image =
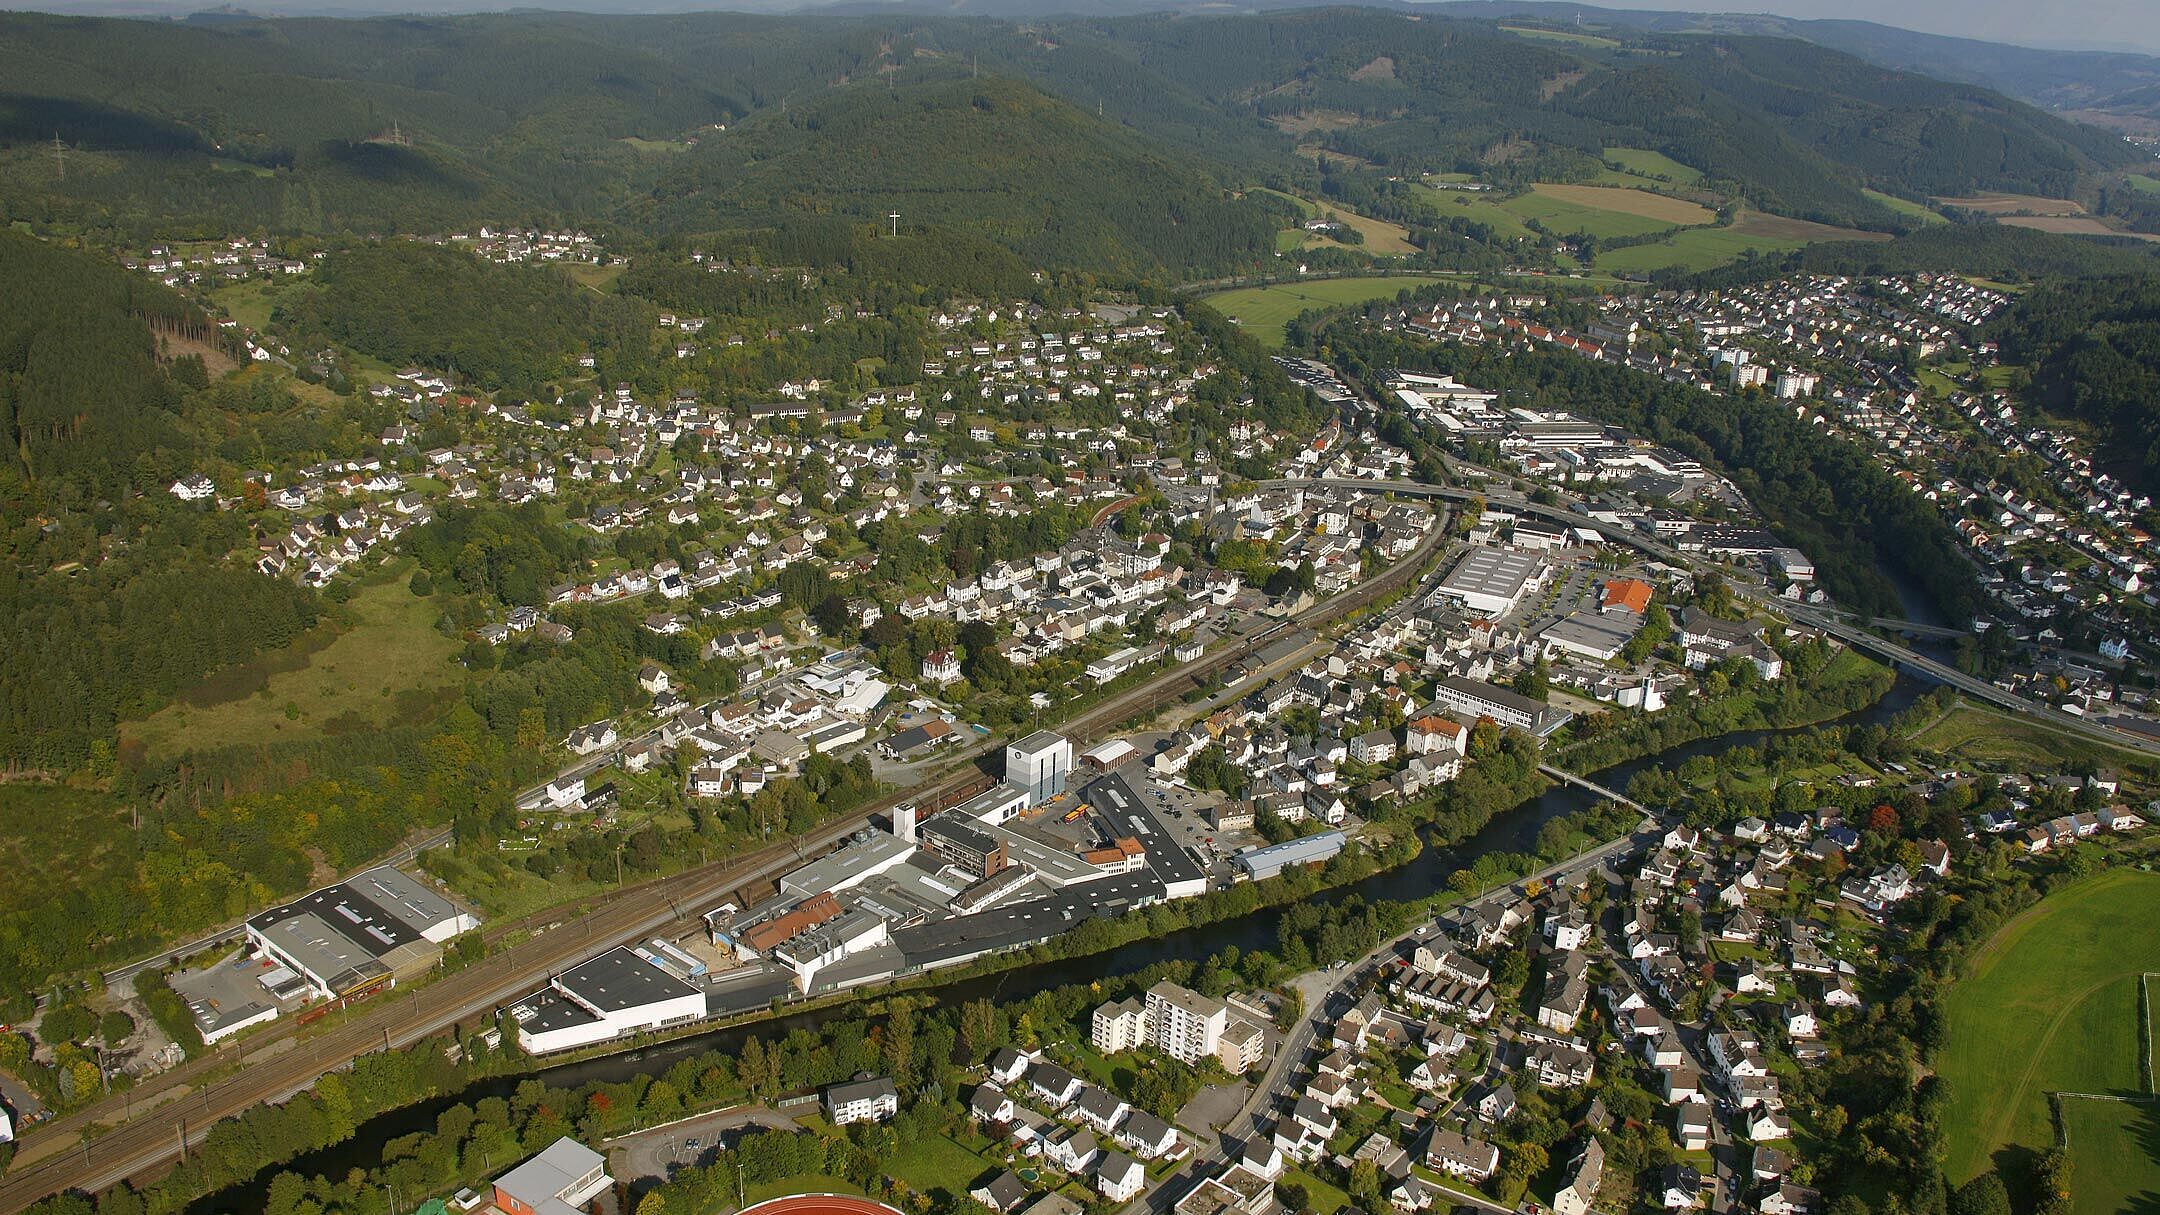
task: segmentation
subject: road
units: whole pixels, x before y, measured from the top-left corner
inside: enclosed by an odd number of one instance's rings
[[[145,969],[159,969],[212,947],[237,940],[243,935],[245,923],[243,919],[196,940],[104,973],[103,980],[107,987],[119,985]],[[408,862],[426,850],[448,844],[454,835],[450,829],[445,828],[408,843],[390,855],[380,858],[353,872],[354,874],[383,865],[400,865]]]
[[[833,845],[903,800],[924,801],[960,790],[982,777],[970,764],[892,796],[796,839],[621,890],[590,911],[485,959],[448,980],[355,1008],[344,1021],[302,1040],[296,1022],[283,1020],[243,1040],[248,1063],[239,1074],[210,1082],[208,1076],[243,1057],[237,1050],[214,1051],[141,1084],[124,1096],[112,1096],[46,1124],[20,1145],[14,1166],[0,1182],[0,1214],[18,1211],[48,1194],[69,1190],[95,1191],[161,1167],[175,1156],[179,1143],[197,1144],[215,1122],[262,1103],[282,1100],[309,1087],[318,1076],[368,1052],[403,1046],[460,1025],[476,1029],[502,1007],[532,990],[540,976],[570,968],[624,941],[675,929],[739,888],[772,878]],[[1265,646],[1290,627],[1319,628],[1392,592],[1414,578],[1444,540],[1445,529],[1438,520],[1411,555],[1372,578],[1278,625],[1116,694],[1058,727],[1078,742],[1169,703]],[[992,753],[1003,745],[989,740],[961,754],[964,760]],[[121,1131],[84,1143],[80,1137],[90,1127]],[[269,1049],[289,1039],[296,1043],[280,1053]]]
[[[1349,1002],[1352,993],[1380,977],[1383,969],[1429,931],[1433,921],[1427,920],[1339,967],[1308,972],[1291,981],[1304,999],[1304,1009],[1296,1024],[1287,1032],[1241,1108],[1222,1124],[1222,1131],[1212,1142],[1201,1144],[1188,1164],[1124,1208],[1119,1215],[1161,1215],[1205,1176],[1215,1176],[1250,1139],[1270,1137],[1277,1118],[1285,1115],[1303,1088],[1302,1074],[1320,1039],[1322,1024],[1333,1021],[1332,1013]],[[1644,845],[1643,832],[1614,840],[1566,858],[1464,905],[1467,909],[1509,895],[1510,890],[1530,882],[1545,882],[1584,871],[1602,869],[1616,857]],[[1503,1215],[1515,1213],[1464,1193],[1457,1197]],[[1655,826],[1657,820],[1646,820],[1645,830]]]
[[[1900,643],[1861,629],[1836,615],[1778,597],[1763,587],[1737,581],[1728,581],[1735,593],[1861,650],[1924,675],[1979,700],[2031,718],[2055,730],[2097,740],[2118,748],[2160,757],[2160,740],[2116,729],[2011,692],[1931,658]],[[1694,568],[1696,563],[1691,557],[1640,533],[1565,508],[1540,504],[1513,492],[1494,488],[1476,489],[1387,480],[1337,479],[1285,479],[1258,483],[1263,487],[1320,486],[1362,488],[1368,491],[1460,501],[1481,500],[1590,531],[1680,568]]]

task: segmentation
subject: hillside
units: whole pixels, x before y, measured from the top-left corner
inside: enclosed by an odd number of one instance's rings
[[[1456,170],[1506,184],[1594,179],[1609,147],[1660,153],[1703,177],[1703,197],[1821,223],[1895,230],[1916,223],[1863,190],[1911,199],[1984,190],[2090,198],[2094,182],[2136,159],[2122,142],[1981,89],[1886,70],[1839,52],[1779,38],[1627,31],[1615,41],[1530,39],[1497,24],[1367,8],[1011,22],[884,11],[874,16],[607,16],[537,13],[366,21],[236,19],[159,23],[6,14],[0,17],[0,199],[5,215],[125,241],[263,229],[302,233],[443,231],[484,222],[625,224],[651,235],[765,226],[798,214],[877,222],[894,209],[916,223],[989,238],[1034,262],[1119,274],[1242,270],[1270,252],[1264,202],[1231,200],[1223,189],[1260,183],[1367,209],[1402,176]]]
[[[1131,275],[1185,267],[1251,267],[1271,252],[1279,221],[1255,202],[1232,200],[1221,185],[1124,129],[1010,78],[956,79],[878,88],[841,89],[782,113],[768,112],[704,144],[661,180],[645,213],[657,229],[698,231],[760,225],[790,213],[839,215],[881,225],[896,210],[907,230],[931,225],[989,237],[1034,262]]]
[[[2097,278],[2054,283],[2026,293],[1997,329],[2005,360],[2032,364],[2034,396],[2043,407],[2081,420],[2098,430],[2102,462],[2127,480],[2147,491],[2160,490],[2160,284],[2149,278]]]

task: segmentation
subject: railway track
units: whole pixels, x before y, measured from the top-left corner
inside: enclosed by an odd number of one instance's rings
[[[569,968],[620,943],[683,924],[733,891],[777,874],[835,843],[901,802],[953,797],[984,779],[976,762],[998,751],[1001,743],[982,742],[955,757],[963,761],[950,771],[788,841],[623,890],[588,911],[417,991],[353,1008],[343,1023],[306,1037],[289,1021],[250,1041],[239,1075],[208,1079],[236,1058],[220,1051],[184,1065],[121,1096],[110,1097],[46,1125],[20,1146],[16,1163],[0,1181],[0,1213],[18,1212],[47,1195],[72,1190],[92,1192],[161,1170],[223,1119],[306,1090],[321,1075],[372,1051],[394,1049],[482,1019],[531,990],[543,975]],[[1415,551],[1374,578],[1215,654],[1160,674],[1082,711],[1057,728],[1083,742],[1126,720],[1165,707],[1294,628],[1318,629],[1391,593],[1415,577],[1445,538],[1438,521]]]

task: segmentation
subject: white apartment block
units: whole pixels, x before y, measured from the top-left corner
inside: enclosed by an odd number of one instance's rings
[[[1228,1023],[1228,1009],[1224,1003],[1203,996],[1180,985],[1165,981],[1152,986],[1146,994],[1146,1028],[1149,1042],[1181,1062],[1194,1064],[1204,1057],[1216,1054]]]

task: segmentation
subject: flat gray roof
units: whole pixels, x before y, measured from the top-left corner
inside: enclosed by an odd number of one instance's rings
[[[1439,589],[1447,593],[1492,595],[1511,598],[1518,595],[1540,566],[1541,558],[1533,553],[1511,548],[1478,547],[1468,552],[1441,583]]]
[[[602,1012],[618,1012],[696,993],[695,989],[657,966],[647,962],[627,947],[618,947],[557,976],[557,985]]]

